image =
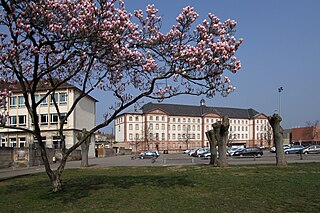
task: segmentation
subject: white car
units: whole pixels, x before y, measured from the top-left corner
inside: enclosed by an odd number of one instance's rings
[[[320,154],[320,145],[312,145],[308,147],[303,150],[303,153],[306,154]]]

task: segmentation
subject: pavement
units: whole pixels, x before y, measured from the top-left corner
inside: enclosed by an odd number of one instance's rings
[[[100,158],[93,158],[89,159],[89,168],[109,167],[114,166],[126,166],[130,167],[145,166],[166,166],[189,165],[200,165],[209,163],[209,159],[197,158],[191,157],[187,155],[183,154],[164,154],[159,156],[154,163],[151,159],[147,159],[131,158],[137,156],[131,155],[123,155]],[[45,172],[45,169],[43,165],[28,167],[13,167],[2,169],[0,169],[0,180],[30,174]],[[228,162],[230,165],[261,164],[275,164],[275,154],[271,153],[265,153],[263,157],[259,158],[240,158],[238,157],[228,158]],[[287,163],[301,163],[320,162],[320,155],[307,155],[309,156],[302,155],[302,156],[293,154],[291,155],[286,155]],[[66,169],[75,168],[80,168],[81,161],[69,161],[66,165]],[[54,170],[58,167],[59,163],[53,163],[50,167]]]

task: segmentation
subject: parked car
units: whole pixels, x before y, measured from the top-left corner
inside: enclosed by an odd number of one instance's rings
[[[142,152],[139,156],[140,159],[148,158],[152,158],[156,157],[155,158],[159,157],[159,155],[160,155],[158,151],[145,151],[147,152]]]
[[[228,149],[227,150],[227,155],[229,156],[233,156],[233,154],[237,151],[239,151],[245,148],[233,147]]]
[[[299,154],[303,152],[303,149],[306,147],[299,145],[294,145],[289,148],[284,150],[284,153],[287,154]]]
[[[197,148],[190,150],[188,154],[188,155],[192,156],[191,155],[195,152],[200,148]]]
[[[320,154],[320,145],[311,145],[311,146],[304,148],[303,151],[304,154]]]
[[[248,156],[252,156],[261,157],[263,155],[263,151],[258,147],[247,147],[249,148],[245,148],[234,152],[233,156],[241,156],[239,157]]]
[[[284,150],[290,148],[290,145],[286,145],[288,144],[284,145],[283,144],[283,148]],[[272,147],[270,150],[270,152],[275,153],[276,151],[276,147]]]
[[[185,150],[184,149],[183,154],[189,154],[191,150]]]
[[[198,157],[205,158],[210,158],[211,156],[211,152],[209,151],[202,153],[198,155]]]
[[[200,154],[204,153],[209,151],[209,149],[205,148],[200,148],[198,149],[193,153],[190,155],[194,157],[199,157]]]

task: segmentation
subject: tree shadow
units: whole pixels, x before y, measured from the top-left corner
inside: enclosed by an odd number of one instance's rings
[[[178,186],[189,187],[194,187],[195,183],[189,180],[184,176],[157,176],[153,175],[147,176],[148,175],[138,176],[118,176],[96,175],[89,175],[76,179],[77,178],[70,179],[63,183],[64,190],[57,193],[49,192],[45,196],[41,195],[40,199],[47,199],[54,200],[61,203],[76,203],[80,199],[88,196],[94,191],[100,190],[103,188],[108,188],[129,189],[133,187],[140,186],[148,187],[149,186],[161,188],[169,188]]]

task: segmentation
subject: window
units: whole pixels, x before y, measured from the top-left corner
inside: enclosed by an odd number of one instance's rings
[[[173,118],[172,121],[175,122],[175,118]]]
[[[186,126],[184,124],[182,127],[183,132],[184,131],[186,131]]]
[[[40,124],[43,125],[47,125],[48,123],[48,114],[41,114],[40,117]]]
[[[197,139],[200,139],[200,134],[197,134]]]
[[[153,130],[153,124],[151,124],[153,123],[149,124],[149,129],[152,130]]]
[[[40,105],[43,106],[47,106],[48,105],[47,98],[46,96],[45,100],[44,98]],[[40,96],[40,100],[41,99],[45,97],[45,94],[41,94]]]
[[[131,124],[129,124],[129,130],[133,130],[133,125]]]
[[[159,124],[156,124],[156,130],[159,130]]]
[[[132,140],[133,138],[133,134],[131,132],[129,135],[129,140]]]
[[[10,147],[16,147],[17,144],[16,141],[17,143],[16,138],[10,138]]]
[[[67,103],[67,94],[65,93],[59,93],[59,103],[62,105]]]
[[[156,133],[156,137],[155,135],[157,141],[158,139],[159,141],[159,133]]]
[[[135,117],[135,121],[139,121],[139,117],[137,117],[139,116]]]
[[[180,131],[181,130],[181,126],[179,125],[178,124],[177,130]]]
[[[162,117],[162,121],[165,121],[165,117],[163,115]]]
[[[50,114],[50,124],[57,124],[58,122],[58,116],[55,112],[54,114]]]
[[[17,124],[17,117],[15,116],[10,116],[9,119],[9,125],[12,126],[16,126]]]
[[[25,101],[24,96],[18,96],[18,106],[21,107],[25,107]]]
[[[26,139],[25,137],[21,137],[20,139],[19,137],[19,147],[21,148],[25,147]]]
[[[197,122],[200,123],[200,119],[197,119]]]
[[[19,115],[18,118],[18,125],[21,126],[26,126],[26,115]]]
[[[162,130],[165,130],[165,124],[162,124]]]
[[[129,121],[132,121],[132,117],[130,115],[129,117]]]
[[[178,118],[178,122],[181,122],[181,120],[182,119]]]
[[[176,126],[174,124],[172,127],[172,130],[176,130]]]
[[[150,115],[149,120],[153,120],[153,116],[151,116]]]
[[[189,117],[188,120],[189,124],[191,121],[191,119]]]
[[[10,108],[14,108],[17,107],[17,97],[16,96],[12,96],[11,98],[10,96],[9,102],[9,106]]]
[[[66,113],[61,113],[60,116],[61,116],[61,120],[62,120],[66,117]],[[67,119],[65,119],[64,124],[67,124]]]
[[[183,118],[183,122],[186,122],[186,118]]]
[[[176,135],[174,134],[172,134],[172,139],[175,139],[176,137]]]
[[[168,137],[169,140],[170,138],[170,134],[169,133],[167,137]]]
[[[58,94],[56,93],[52,94],[50,96],[50,103],[51,105],[54,104],[54,100],[57,104],[58,102]]]
[[[7,142],[7,138],[3,137],[2,137],[1,141],[2,145],[2,147],[6,147]]]
[[[135,130],[139,130],[139,124],[136,124],[135,126]]]
[[[136,133],[135,138],[136,140],[140,140],[138,139],[140,138],[138,133]]]
[[[62,146],[62,142],[60,136],[53,136],[52,144],[52,148],[56,149],[60,149]]]
[[[156,116],[156,121],[160,120],[159,119],[159,116]]]
[[[162,133],[162,140],[165,140],[165,133]]]
[[[181,134],[178,134],[178,139],[181,139]]]

